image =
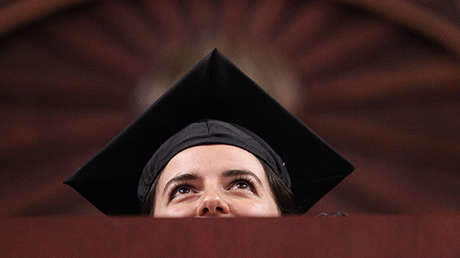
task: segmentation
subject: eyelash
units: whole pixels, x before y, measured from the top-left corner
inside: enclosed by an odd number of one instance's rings
[[[229,189],[238,183],[244,183],[248,184],[250,191],[257,193],[254,185],[255,185],[252,178],[248,177],[241,176],[239,177],[234,179],[230,184],[228,188]],[[170,192],[169,196],[169,200],[171,200],[175,198],[175,196],[182,187],[188,187],[190,191],[193,191],[193,187],[192,185],[183,183],[185,184],[180,184],[174,187],[172,191]]]

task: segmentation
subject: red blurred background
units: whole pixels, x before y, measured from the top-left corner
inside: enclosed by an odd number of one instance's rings
[[[460,211],[460,2],[453,0],[432,1],[426,0],[346,0],[324,1],[266,0],[85,1],[81,0],[19,0],[0,2],[0,132],[2,136],[0,143],[0,216],[25,216],[102,214],[62,182],[116,135],[198,60],[216,47],[354,164],[357,169],[306,214],[313,215],[323,212],[374,213],[445,213]]]

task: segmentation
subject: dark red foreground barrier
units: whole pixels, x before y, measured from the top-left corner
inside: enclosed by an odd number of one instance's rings
[[[460,213],[448,215],[399,216],[391,215],[351,215],[347,217],[292,217],[277,219],[270,218],[244,219],[153,219],[137,217],[65,217],[5,218],[1,220],[0,257],[171,257],[349,257],[460,257]]]

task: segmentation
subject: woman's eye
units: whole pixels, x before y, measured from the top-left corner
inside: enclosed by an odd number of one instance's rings
[[[191,186],[187,185],[183,185],[176,187],[171,193],[170,195],[170,199],[172,199],[180,195],[184,195],[189,194],[192,190]]]
[[[185,194],[190,192],[191,191],[189,187],[187,186],[183,186],[179,188],[178,188],[177,192],[181,194]]]
[[[244,189],[249,187],[249,184],[245,182],[237,182],[235,185],[237,188]]]
[[[249,182],[245,180],[238,180],[233,182],[231,188],[235,189],[248,190],[253,190],[253,185]]]

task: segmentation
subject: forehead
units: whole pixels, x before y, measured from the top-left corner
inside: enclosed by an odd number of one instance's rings
[[[180,152],[170,160],[164,169],[160,177],[160,182],[174,177],[184,173],[195,173],[202,176],[216,176],[228,170],[248,170],[252,172],[262,179],[264,175],[263,167],[257,158],[251,153],[241,148],[229,145],[219,144],[214,145],[202,145],[189,148]]]

